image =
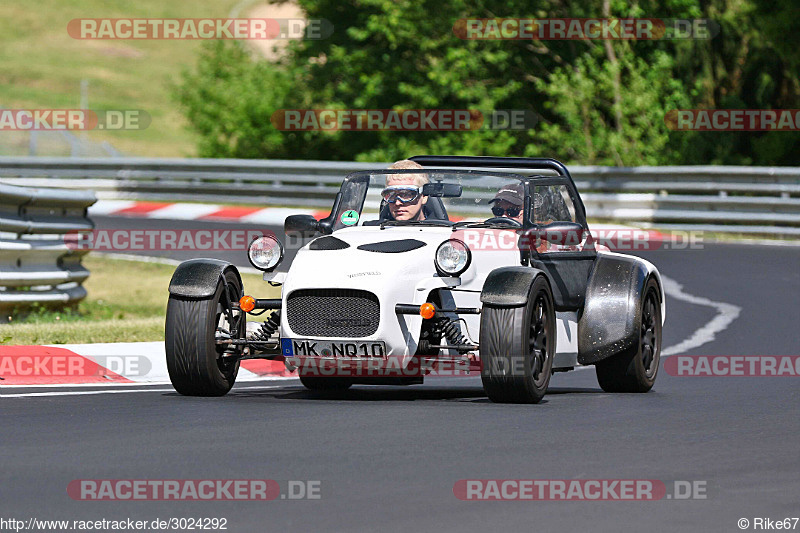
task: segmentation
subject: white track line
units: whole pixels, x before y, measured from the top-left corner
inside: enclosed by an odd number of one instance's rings
[[[106,216],[111,215],[116,212],[125,209],[135,206],[137,202],[125,200],[98,200],[97,202],[88,208],[88,212],[89,216]]]
[[[66,396],[109,394],[116,394],[142,392],[174,392],[174,389],[129,389],[125,390],[107,390],[85,391],[66,391],[44,392],[29,393],[9,394],[4,394],[0,395],[0,398],[14,398],[37,397]]]
[[[196,220],[219,210],[224,206],[209,204],[199,204],[175,203],[162,208],[151,211],[143,218],[169,220]]]
[[[98,387],[137,387],[150,386],[171,385],[170,380],[159,380],[157,381],[123,382],[116,382],[112,381],[106,382],[74,383],[27,384],[4,384],[0,380],[0,391],[15,388],[19,389],[24,388],[64,388],[81,387],[85,388]],[[237,383],[249,383],[261,381],[284,381],[298,378],[290,376],[261,376],[254,373],[254,377],[249,377],[241,380],[237,378]],[[3,393],[0,393],[1,398]]]
[[[676,281],[662,275],[662,280],[665,292],[673,298],[690,304],[711,307],[717,310],[717,315],[710,321],[698,329],[690,336],[681,342],[662,350],[661,355],[667,356],[681,353],[713,341],[718,333],[726,329],[739,315],[742,308],[733,304],[713,301],[707,298],[688,294],[683,291],[683,286]]]
[[[88,395],[132,393],[143,392],[175,392],[174,388],[166,389],[147,389],[109,390],[83,391],[64,391],[44,392],[9,394],[1,394],[0,398],[14,398],[37,397],[66,396],[79,396]],[[240,391],[276,389],[283,387],[279,386],[264,386],[262,387],[253,387],[237,388],[232,390],[233,393]]]

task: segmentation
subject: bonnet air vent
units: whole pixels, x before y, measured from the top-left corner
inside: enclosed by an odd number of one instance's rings
[[[394,240],[361,245],[357,247],[359,250],[382,253],[401,253],[417,249],[426,246],[426,243],[415,239],[404,239],[402,240]]]
[[[324,236],[312,241],[308,248],[311,250],[339,250],[349,248],[349,244],[342,240],[332,236]]]

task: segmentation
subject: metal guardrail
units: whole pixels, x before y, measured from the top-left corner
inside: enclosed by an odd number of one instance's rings
[[[96,202],[95,194],[90,191],[21,187],[0,183],[0,309],[32,304],[71,304],[86,297],[86,291],[81,284],[89,277],[89,271],[81,265],[81,259],[88,250],[75,250],[68,246],[64,235],[70,232],[92,230],[93,224],[87,217],[87,208]]]
[[[570,170],[581,193],[590,219],[624,222],[659,228],[761,234],[785,237],[800,237],[800,167],[745,167],[715,166],[635,167],[631,168],[572,166]],[[365,163],[281,160],[179,159],[121,158],[107,159],[0,157],[0,178],[7,183],[31,185],[58,185],[62,187],[95,190],[100,198],[243,203],[247,204],[328,207],[344,175],[352,171],[385,168],[386,163]]]

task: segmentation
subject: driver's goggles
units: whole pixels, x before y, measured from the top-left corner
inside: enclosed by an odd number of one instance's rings
[[[403,204],[407,204],[415,202],[421,195],[421,189],[416,186],[405,185],[403,186],[390,186],[385,188],[381,193],[383,200],[390,204],[394,203],[398,200]]]
[[[505,209],[498,207],[493,207],[491,210],[494,215],[500,217],[504,216],[505,212],[509,217],[513,218],[518,216],[522,209],[517,207]]]

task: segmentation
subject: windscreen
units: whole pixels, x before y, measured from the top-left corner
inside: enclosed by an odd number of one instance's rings
[[[341,200],[333,216],[334,230],[356,225],[375,224],[390,222],[394,224],[413,223],[428,223],[436,225],[467,220],[486,220],[498,217],[493,210],[505,209],[500,217],[511,217],[522,221],[526,191],[523,176],[511,173],[498,173],[475,171],[433,171],[412,169],[353,173],[344,181],[341,191]],[[441,184],[451,184],[459,187],[442,187]]]

